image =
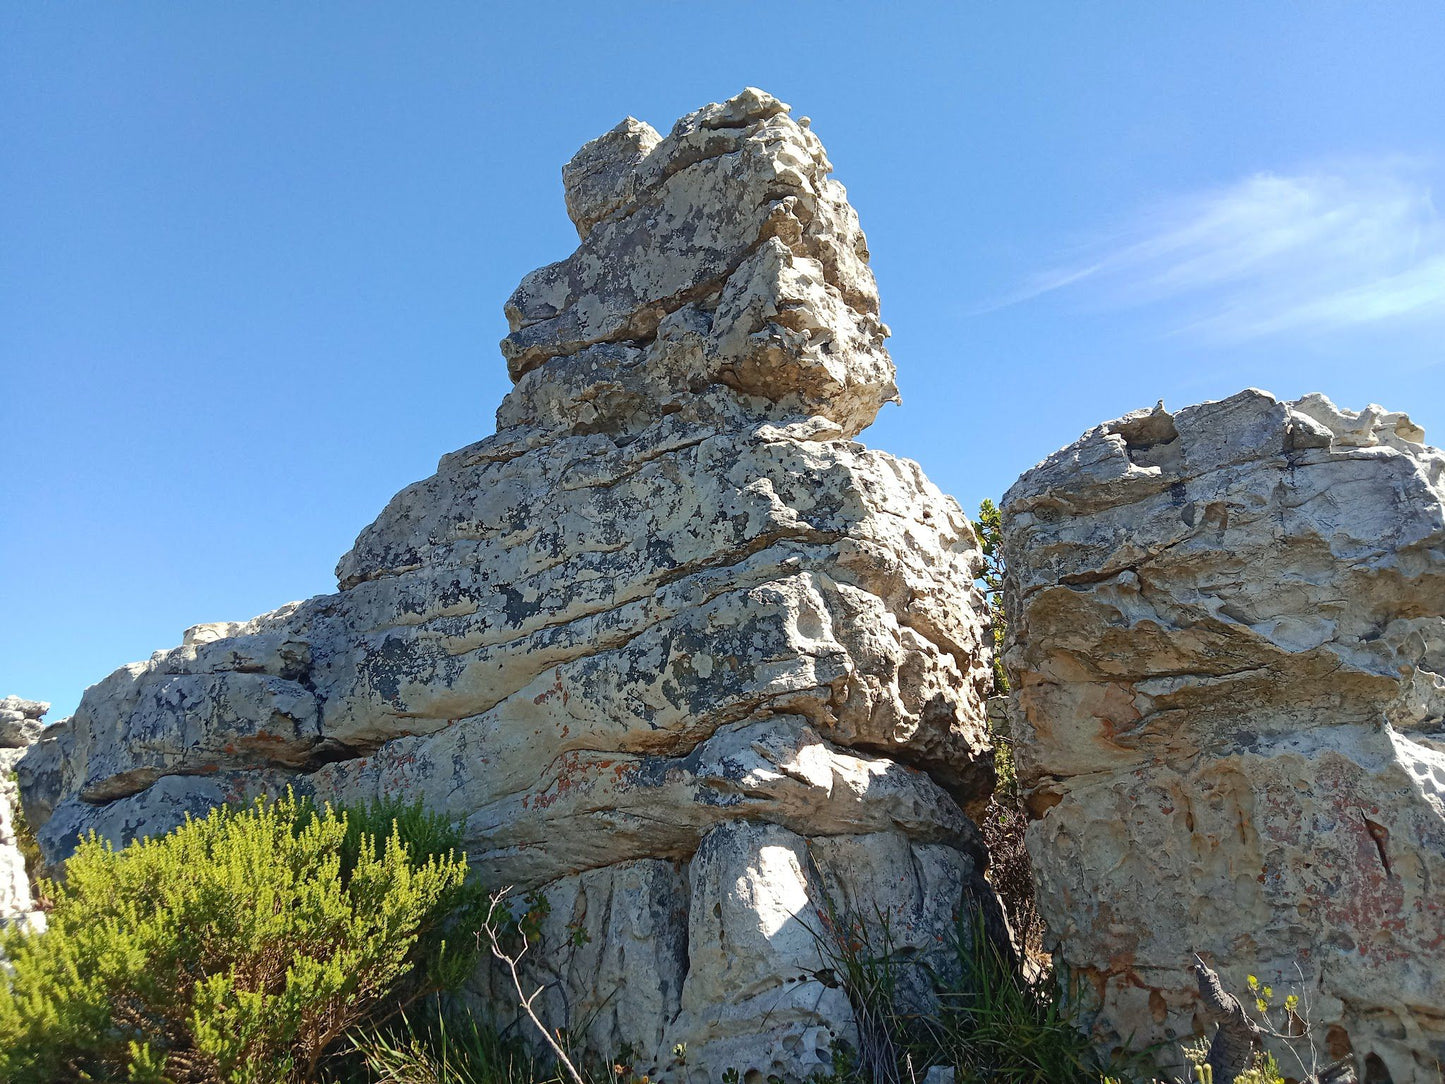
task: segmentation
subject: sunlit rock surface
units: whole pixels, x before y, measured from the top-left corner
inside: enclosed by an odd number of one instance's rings
[[[18,762],[42,731],[42,718],[49,708],[49,703],[27,700],[14,696],[0,697],[0,926],[19,925],[44,928],[44,916],[34,900],[23,854],[18,844],[17,831],[18,793],[11,776]]]
[[[974,577],[979,555],[969,522],[913,465],[852,441],[896,393],[864,237],[816,137],[771,96],[752,90],[684,117],[666,137],[631,118],[583,148],[564,170],[565,200],[581,239],[577,252],[526,277],[506,306],[511,331],[501,346],[516,386],[499,407],[497,435],[444,457],[436,474],[400,492],[338,564],[339,593],[288,606],[248,623],[195,626],[179,647],[118,671],[88,691],[76,715],[26,758],[25,797],[52,858],[90,828],[118,841],[171,828],[187,813],[291,785],[345,802],[401,793],[464,821],[473,870],[488,883],[544,892],[551,916],[528,961],[548,979],[547,1022],[583,1033],[602,1052],[633,1044],[641,1071],[714,1079],[734,1067],[747,1080],[831,1071],[834,1043],[856,1041],[848,998],[827,973],[830,911],[887,916],[912,958],[946,970],[954,924],[991,900],[971,819],[993,786],[982,700],[990,677]],[[676,1045],[687,1044],[686,1066],[669,1063]]]
[[[1035,820],[1028,833],[1040,905],[1063,959],[1102,998],[1101,1032],[1139,1045],[1191,1034],[1198,1001],[1190,954],[1198,951],[1242,997],[1247,975],[1303,995],[1323,1063],[1353,1047],[1365,1081],[1435,1082],[1445,1053],[1445,705],[1445,458],[1404,415],[1371,407],[1356,415],[1315,394],[1289,404],[1251,391],[1169,414],[1162,406],[1101,425],[1023,476],[1003,504],[1010,618],[1007,660],[1015,685],[1017,760]]]

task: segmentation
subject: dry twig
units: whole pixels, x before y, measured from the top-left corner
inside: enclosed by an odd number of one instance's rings
[[[546,987],[540,985],[529,997],[525,992],[518,970],[518,964],[530,946],[524,931],[518,930],[521,941],[521,949],[514,954],[508,954],[502,947],[495,917],[510,889],[506,888],[493,894],[485,926],[493,955],[507,965],[521,1007],[551,1048],[576,1084],[587,1084],[561,1045],[548,1030],[533,1008],[533,1003]]]

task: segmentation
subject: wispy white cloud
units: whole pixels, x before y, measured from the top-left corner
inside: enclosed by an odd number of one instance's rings
[[[1024,303],[1049,294],[1067,293],[1089,307],[1116,309],[1168,303],[1172,330],[1234,341],[1411,319],[1445,324],[1445,220],[1433,201],[1428,172],[1421,163],[1400,159],[1383,162],[1353,163],[1291,175],[1260,173],[1226,188],[1190,196],[1149,209],[1122,228],[1029,280],[993,308]]]

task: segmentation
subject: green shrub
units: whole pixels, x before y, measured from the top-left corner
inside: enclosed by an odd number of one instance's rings
[[[11,972],[0,976],[0,1079],[16,1084],[67,1080],[271,1083],[312,1079],[323,1056],[355,1025],[381,1020],[423,993],[452,983],[469,971],[477,951],[474,937],[458,938],[460,952],[446,943],[452,923],[468,921],[485,897],[464,883],[466,866],[457,835],[443,820],[395,804],[344,813],[288,796],[242,809],[222,808],[162,836],[117,850],[92,835],[66,864],[64,884],[46,882],[49,932],[0,934],[0,949],[12,962]]]

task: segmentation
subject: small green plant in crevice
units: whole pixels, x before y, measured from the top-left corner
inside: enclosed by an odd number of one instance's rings
[[[986,875],[1001,899],[1026,960],[1035,971],[1047,971],[1049,964],[1043,948],[1044,925],[1036,904],[1032,863],[1025,841],[1028,818],[1018,777],[1008,710],[996,699],[989,706],[987,722],[996,776],[995,789],[979,826],[991,859]],[[985,561],[980,576],[992,636],[993,658],[993,692],[998,698],[1010,692],[1010,683],[1002,658],[1007,629],[1003,592],[1005,576],[1001,512],[991,499],[982,500],[975,529]]]
[[[1006,1084],[1095,1084],[1102,1076],[1123,1074],[1126,1067],[1102,1061],[1080,1023],[1077,1007],[1082,1000],[1077,989],[1070,988],[1063,975],[1041,974],[1030,980],[1021,973],[1006,949],[989,937],[980,919],[970,926],[960,923],[954,941],[963,978],[954,988],[941,990],[939,1014],[947,1063],[954,1067],[959,1084],[994,1080]]]
[[[1243,1072],[1234,1076],[1231,1084],[1287,1084],[1275,1058],[1262,1050],[1254,1054],[1250,1067]],[[1206,1060],[1208,1053],[1208,1043],[1203,1041],[1185,1045],[1181,1048],[1189,1065],[1189,1080],[1179,1084],[1215,1084],[1213,1070]]]
[[[816,978],[844,988],[858,1025],[860,1048],[837,1066],[831,1079],[839,1084],[910,1084],[936,1065],[952,1068],[959,1084],[988,1081],[1000,1084],[1097,1084],[1106,1073],[1121,1073],[1123,1066],[1101,1062],[1073,1007],[1080,1001],[1048,976],[1026,980],[1009,952],[988,933],[981,915],[957,922],[951,936],[953,961],[940,971],[921,955],[899,947],[886,914],[878,913],[868,918],[842,913],[824,893],[822,900],[823,929],[816,938],[825,961]]]
[[[1003,598],[1004,569],[1001,512],[991,499],[985,498],[981,503],[975,529],[984,562],[979,578],[983,586],[987,611],[992,633],[994,692],[999,695],[1010,693],[1010,683],[1002,658],[1006,635],[1006,617]]]
[[[895,944],[890,914],[875,905],[871,921],[841,910],[827,891],[819,889],[821,930],[812,932],[827,965],[814,975],[826,985],[843,988],[853,1011],[858,1043],[856,1050],[835,1046],[834,1078],[838,1080],[867,1080],[883,1084],[899,1084],[903,1061],[912,1046],[923,1040],[912,1033],[923,1021],[905,1008],[905,971],[927,967],[911,953],[906,959]],[[932,972],[912,976],[915,987],[920,979],[932,986]]]
[[[0,1079],[16,1084],[70,1080],[282,1084],[312,1079],[351,1027],[385,1019],[419,996],[454,983],[475,965],[474,938],[452,936],[453,927],[485,900],[465,882],[466,864],[455,829],[413,807],[396,804],[351,811],[319,809],[291,794],[244,808],[222,807],[173,831],[117,850],[92,834],[65,865],[65,883],[43,883],[52,903],[46,932],[0,932],[0,947],[11,963],[0,979]]]
[[[1261,1052],[1256,1054],[1252,1066],[1243,1073],[1236,1076],[1233,1084],[1285,1084],[1285,1079],[1276,1060],[1269,1054]]]
[[[1236,999],[1237,1012],[1252,1020],[1258,1040],[1275,1040],[1276,1049],[1287,1055],[1292,1064],[1291,1073],[1306,1084],[1321,1084],[1353,1078],[1355,1067],[1353,1056],[1349,1054],[1327,1064],[1321,1064],[1318,1050],[1312,1039],[1313,1029],[1308,994],[1309,986],[1297,962],[1298,993],[1288,993],[1277,1001],[1274,988],[1253,974],[1246,976],[1247,996]],[[1283,1084],[1286,1079],[1284,1069],[1273,1056],[1258,1048],[1248,1069],[1235,1077],[1236,1084]]]
[[[1007,620],[1003,594],[1005,571],[1003,552],[1001,512],[991,499],[985,498],[980,505],[975,531],[983,557],[983,565],[979,574],[988,622],[992,657],[992,696],[1005,696],[1011,692],[1011,685],[1003,659],[1007,630]],[[1012,740],[1006,712],[990,711],[988,717],[990,739],[993,746],[996,777],[996,796],[1004,806],[1017,805],[1019,797],[1018,782],[1014,763]]]
[[[33,896],[42,910],[47,906],[47,902],[39,891],[45,865],[42,852],[33,831],[30,827],[18,798],[18,777],[11,771],[7,780],[11,794],[16,799],[11,802],[11,814],[16,846],[21,854]]]

